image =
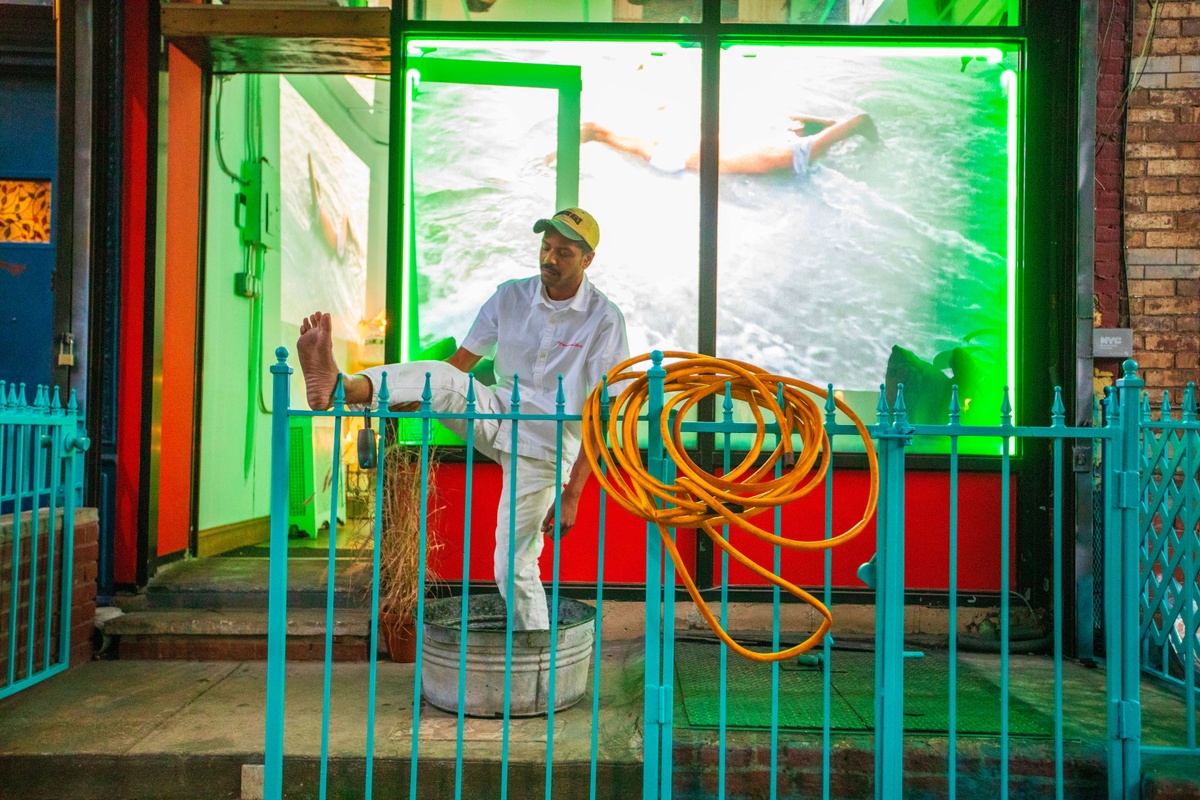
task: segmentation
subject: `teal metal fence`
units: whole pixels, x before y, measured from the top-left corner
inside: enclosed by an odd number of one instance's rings
[[[0,380],[0,700],[60,672],[68,667],[72,600],[75,509],[82,500],[82,462],[79,455],[89,447],[73,390],[64,408],[58,388],[37,387],[32,405],[27,401],[25,384],[13,385]]]
[[[1048,399],[1048,425],[1014,426],[1007,394],[997,405],[997,425],[963,425],[956,393],[945,425],[910,424],[901,387],[890,405],[881,387],[877,421],[868,428],[879,454],[879,504],[876,519],[877,553],[858,573],[875,592],[874,693],[866,711],[874,754],[874,796],[895,799],[907,793],[906,662],[926,654],[905,648],[905,517],[906,451],[918,437],[938,437],[947,443],[949,506],[927,512],[947,516],[950,528],[946,683],[936,704],[946,718],[938,795],[967,794],[962,771],[980,763],[995,764],[994,773],[968,776],[973,796],[1001,797],[1038,795],[1094,796],[1092,784],[1080,789],[1068,774],[1064,689],[1076,685],[1065,677],[1063,619],[1065,448],[1083,442],[1102,444],[1106,658],[1103,683],[1092,688],[1101,739],[1076,745],[1099,747],[1109,798],[1140,797],[1143,746],[1141,682],[1145,664],[1158,663],[1158,676],[1184,687],[1185,701],[1173,707],[1187,717],[1185,742],[1170,751],[1195,756],[1195,639],[1197,487],[1195,483],[1197,420],[1191,392],[1180,422],[1161,422],[1143,438],[1144,411],[1135,363],[1127,361],[1101,427],[1069,427],[1058,388]],[[1011,484],[1018,448],[1045,448],[1053,468],[1045,499],[1052,554],[1049,656],[1018,663],[1026,675],[1032,670],[1051,696],[1038,710],[1050,718],[1045,757],[1054,774],[1031,791],[1028,754],[1012,752],[1022,733],[1014,728],[1013,709],[1031,705],[1013,696]],[[991,694],[998,708],[998,725],[988,737],[988,759],[979,761],[979,735],[961,723],[974,709],[960,706],[968,660],[959,650],[960,505],[974,500],[960,495],[959,442],[968,437],[992,438],[1000,451],[993,466],[1000,476],[998,632]],[[647,524],[644,659],[640,681],[642,798],[672,798],[682,775],[712,765],[677,767],[675,575],[656,527]],[[284,769],[285,638],[287,605],[288,415],[333,417],[334,441],[341,441],[343,420],[365,414],[344,409],[340,385],[332,412],[290,411],[287,351],[279,348],[274,372],[270,615],[265,762],[266,798],[282,797]],[[796,783],[780,786],[784,755],[819,734],[821,745],[818,778],[802,796],[847,796],[831,755],[844,732],[833,716],[846,691],[832,687],[836,666],[853,660],[836,648],[837,625],[808,663],[820,669],[820,723],[805,734],[785,729],[780,717],[781,693],[796,676],[773,662],[767,698],[769,797],[799,796]],[[418,421],[422,474],[428,474],[430,428],[435,419],[463,419],[467,433],[466,503],[472,501],[472,440],[477,422],[496,418],[512,426],[514,441],[521,426],[538,420],[562,427],[580,415],[523,415],[515,390],[510,414],[478,414],[469,393],[464,414],[434,414],[428,382],[418,412],[365,412],[366,426],[379,431],[389,418]],[[602,495],[591,692],[590,797],[614,795],[602,782],[599,734],[602,706],[605,500]],[[722,643],[715,679],[719,696],[714,783],[695,796],[749,796],[731,789],[731,712],[755,700],[730,692],[734,665]],[[660,353],[649,375],[647,471],[669,484],[676,466],[665,454],[657,415],[665,413]],[[334,503],[330,511],[329,600],[323,708],[320,797],[325,797],[327,782],[338,468],[332,470]],[[533,788],[509,786],[513,639],[511,608],[507,628],[499,797],[532,795]],[[683,432],[714,434],[728,470],[732,437],[762,428],[779,442],[777,424],[735,422],[727,399],[720,421],[678,424]],[[411,742],[408,769],[409,798],[417,798],[422,756],[421,672],[414,672]],[[377,667],[371,660],[363,796],[373,796]],[[464,768],[465,724],[461,701],[455,730],[455,798],[473,794]],[[557,731],[553,709],[546,719],[543,793],[552,795]],[[860,432],[839,419],[831,398],[825,404],[825,431],[831,441]],[[834,486],[840,475],[830,466],[824,489],[826,539],[833,539]],[[416,621],[418,665],[422,664],[425,578],[422,560]],[[781,594],[776,584],[771,597],[773,650],[781,648]],[[729,622],[728,558],[723,556],[719,581],[722,625]],[[552,610],[559,606],[559,539],[553,540]],[[823,597],[831,605],[831,552],[825,550]],[[428,509],[422,500],[419,551],[425,552]],[[376,520],[380,519],[383,469],[376,471]],[[375,524],[374,586],[378,586],[379,523]],[[383,436],[377,436],[373,462],[383,464]],[[772,571],[781,571],[781,548],[775,546]],[[551,633],[549,659],[554,666],[558,639]],[[459,668],[459,699],[465,697],[465,671]],[[463,577],[463,625],[470,587]],[[471,533],[468,512],[464,540],[469,555]],[[372,597],[373,620],[378,616],[378,591]],[[605,387],[600,412],[610,413]],[[962,756],[968,739],[974,756]],[[460,665],[467,659],[463,637]]]
[[[1141,669],[1178,689],[1184,697],[1183,731],[1177,746],[1146,746],[1143,751],[1198,755],[1196,705],[1200,674],[1200,484],[1196,483],[1200,464],[1200,427],[1194,383],[1187,386],[1180,409],[1173,409],[1166,393],[1155,410],[1148,395],[1143,397],[1140,409],[1142,436],[1139,451],[1139,489],[1140,511],[1138,584],[1140,589],[1138,634],[1141,640]]]

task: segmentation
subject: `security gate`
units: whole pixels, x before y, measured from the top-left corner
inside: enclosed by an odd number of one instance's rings
[[[81,453],[89,447],[73,389],[65,408],[57,388],[37,386],[32,404],[28,402],[24,383],[17,385],[0,382],[0,700],[67,669],[70,653],[75,508],[80,500]]]

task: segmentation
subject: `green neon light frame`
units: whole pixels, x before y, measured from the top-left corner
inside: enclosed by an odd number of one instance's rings
[[[579,141],[571,132],[578,129],[581,85],[578,66],[435,58],[425,54],[440,48],[484,49],[506,44],[532,44],[563,39],[538,36],[518,36],[509,31],[487,36],[474,29],[469,37],[421,31],[405,39],[406,101],[420,82],[466,83],[546,88],[559,91],[558,143],[557,162],[562,169],[557,176],[558,207],[573,204],[577,198]],[[973,58],[995,66],[1016,53],[1022,65],[1027,44],[1009,32],[993,40],[930,39],[928,33],[908,39],[881,38],[877,31],[873,35],[841,36],[826,30],[821,37],[799,36],[785,40],[776,35],[760,40],[755,36],[719,37],[716,45],[721,51],[744,52],[749,57],[762,48],[835,47],[842,53],[889,51],[890,56],[905,58]],[[1015,414],[1021,392],[1017,391],[1018,298],[1022,247],[1021,142],[1023,74],[1007,68],[1000,77],[1006,96],[1006,210],[1005,243],[1006,363],[1002,368]],[[403,274],[399,352],[409,359],[419,350],[420,334],[417,295],[408,289],[416,284],[412,211],[411,103],[404,103],[404,191],[409,203],[404,203],[403,224],[408,244],[401,249]],[[657,48],[686,47],[686,38],[700,44],[714,41],[693,28],[685,38],[656,36],[652,42],[644,36],[576,36],[571,40],[614,43],[645,42]],[[701,184],[715,179],[701,174]],[[708,221],[702,210],[701,227]]]

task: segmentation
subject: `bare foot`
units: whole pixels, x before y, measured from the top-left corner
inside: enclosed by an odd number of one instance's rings
[[[855,132],[862,136],[870,142],[876,144],[881,143],[881,138],[878,133],[877,128],[873,119],[869,115],[863,113],[857,126]]]
[[[316,312],[301,322],[300,336],[297,342],[297,351],[306,386],[306,397],[311,410],[326,410],[330,407],[340,371],[333,356],[331,316],[327,313]]]

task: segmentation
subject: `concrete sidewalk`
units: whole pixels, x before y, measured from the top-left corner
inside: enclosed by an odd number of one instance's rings
[[[263,764],[266,662],[127,661],[92,661],[0,702],[0,800],[237,800],[256,797],[256,780],[243,781],[244,766]],[[641,797],[643,651],[639,639],[605,641],[602,652],[596,779],[597,798]],[[503,784],[513,800],[545,796],[548,719],[540,717],[511,720],[507,771],[501,770],[503,720],[466,719],[461,780],[464,798],[498,798]],[[1090,799],[1106,795],[1103,670],[1064,663],[1067,716],[1066,798]],[[327,798],[365,797],[368,663],[334,663],[328,736]],[[322,742],[323,662],[289,662],[287,669],[284,784],[286,798],[319,798]],[[412,746],[414,666],[379,662],[372,786],[376,797],[409,797]],[[672,778],[676,800],[716,798],[721,745],[716,730],[691,728],[677,685],[673,711]],[[589,799],[593,776],[590,760],[593,719],[590,687],[580,705],[555,715],[552,779],[555,800]],[[419,730],[418,798],[455,797],[457,717],[424,705]],[[769,730],[730,730],[724,745],[727,800],[768,797],[773,747]],[[820,797],[823,745],[819,730],[780,731],[776,773],[779,798]],[[905,799],[945,798],[948,757],[946,735],[909,733],[905,738]],[[874,745],[869,731],[837,731],[831,743],[833,798],[870,797]],[[1013,737],[1009,763],[1013,797],[1053,797],[1053,746],[1048,739]],[[959,797],[992,799],[1000,789],[997,737],[962,737],[958,743]],[[1144,759],[1144,799],[1149,800],[1200,800],[1200,759],[1163,756]],[[1182,700],[1147,680],[1143,685],[1144,744],[1177,742]],[[1045,704],[1053,689],[1047,658],[1013,657],[1012,697]],[[960,656],[984,663],[987,656]]]
[[[266,662],[93,661],[0,702],[0,800],[69,800],[73,798],[234,800],[255,795],[252,779],[243,787],[243,765],[263,764]],[[606,643],[603,654],[598,749],[600,797],[627,797],[640,790],[641,779],[640,680],[623,679],[641,673],[640,648],[630,643]],[[333,668],[328,738],[330,798],[364,796],[368,671],[367,663],[338,663]],[[375,734],[374,789],[378,797],[408,796],[412,734],[414,666],[379,661]],[[285,780],[288,797],[317,797],[322,741],[323,663],[299,662],[287,666],[285,742]],[[591,689],[577,706],[554,715],[554,797],[588,797],[592,727]],[[424,705],[420,728],[419,797],[454,797],[457,717]],[[499,797],[501,777],[502,719],[466,719],[464,730],[464,797]],[[512,719],[508,742],[510,798],[526,797],[532,784],[543,787],[547,749],[547,718]]]

